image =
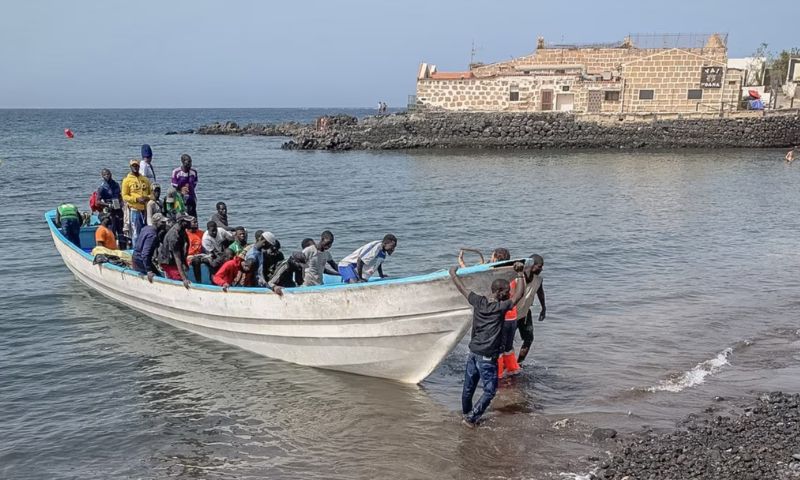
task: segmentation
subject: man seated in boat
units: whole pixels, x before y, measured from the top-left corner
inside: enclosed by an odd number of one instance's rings
[[[159,250],[159,262],[162,270],[167,278],[174,280],[182,281],[187,290],[191,283],[187,276],[186,257],[186,253],[188,249],[188,239],[185,231],[190,227],[194,217],[186,215],[182,215],[176,218],[176,223],[168,230],[164,237],[163,242]]]
[[[328,230],[324,230],[321,235],[319,242],[313,242],[302,250],[306,259],[307,267],[304,273],[304,278],[303,285],[308,286],[323,285],[323,274],[326,273],[334,275],[339,275],[337,265],[333,260],[330,250],[334,242],[334,234]]]
[[[287,259],[282,262],[278,265],[274,274],[269,281],[267,286],[280,296],[283,296],[283,288],[291,288],[299,286],[303,284],[303,274],[306,267],[306,257],[302,252],[296,251]]]
[[[374,241],[364,245],[343,259],[338,265],[338,270],[344,283],[351,283],[366,282],[376,271],[381,279],[386,277],[382,269],[382,265],[387,257],[392,255],[397,245],[397,238],[392,234],[386,234],[382,241]]]
[[[234,240],[233,234],[224,229],[218,228],[217,222],[212,221],[207,222],[207,229],[203,236],[201,241],[204,252],[209,256],[201,259],[209,267],[211,275],[227,260],[224,253],[228,244]]]
[[[228,213],[227,206],[225,202],[219,201],[216,205],[216,212],[212,216],[210,220],[216,223],[217,227],[227,231],[231,230],[228,224]]]
[[[95,232],[95,243],[97,247],[103,247],[112,250],[117,250],[119,249],[116,237],[114,233],[111,229],[112,223],[112,218],[110,213],[104,213],[99,216],[100,223]]]
[[[495,279],[491,286],[492,298],[488,298],[467,290],[457,273],[457,267],[452,267],[448,272],[456,287],[473,307],[473,316],[469,354],[466,364],[465,378],[462,393],[462,410],[465,424],[472,427],[476,425],[496,394],[498,379],[497,359],[502,352],[502,328],[505,321],[505,314],[522,300],[525,287],[525,280],[522,263],[518,262],[514,264],[514,269],[517,273],[517,285],[520,287],[511,298],[509,281],[502,279]],[[479,378],[483,384],[483,393],[478,402],[473,404],[473,396],[477,388]]]
[[[242,226],[237,226],[234,230],[234,241],[228,247],[233,251],[235,255],[243,254],[244,249],[248,244],[248,236],[246,228]]]
[[[283,254],[280,250],[280,243],[272,233],[259,230],[256,233],[256,242],[249,247],[246,252],[244,258],[252,262],[253,268],[250,272],[247,279],[248,286],[253,286],[266,287],[269,280],[274,273],[278,263],[284,260]]]
[[[216,285],[222,287],[225,292],[231,286],[246,286],[244,279],[254,266],[251,260],[245,261],[239,256],[235,255],[228,249],[228,259],[212,277],[212,282]]]
[[[152,219],[155,225],[146,225],[141,231],[134,248],[134,252],[132,258],[132,265],[133,269],[142,274],[147,275],[148,281],[152,283],[153,278],[160,273],[156,265],[156,257],[161,242],[161,238],[167,227],[165,217],[159,213],[154,213]]]

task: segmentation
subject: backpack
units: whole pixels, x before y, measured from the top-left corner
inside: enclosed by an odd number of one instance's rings
[[[89,206],[91,211],[94,212],[102,212],[103,208],[99,206],[97,202],[98,200],[98,192],[94,191],[91,195],[89,199]]]

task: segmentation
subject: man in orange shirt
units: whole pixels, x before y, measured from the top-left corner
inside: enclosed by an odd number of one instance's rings
[[[100,225],[97,229],[95,235],[96,246],[100,247],[104,247],[111,250],[119,250],[115,234],[113,232],[110,228],[112,224],[112,219],[110,214],[102,214],[100,217]]]
[[[187,266],[192,266],[195,277],[195,281],[199,283],[201,280],[201,268],[202,261],[200,261],[201,257],[194,258],[203,254],[202,241],[204,231],[200,230],[196,216],[192,221],[189,229],[186,230],[188,244],[187,255]]]

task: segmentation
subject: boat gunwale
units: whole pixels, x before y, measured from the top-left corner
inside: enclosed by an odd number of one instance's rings
[[[382,287],[396,285],[428,283],[450,277],[448,271],[443,269],[427,273],[404,277],[383,279],[357,283],[342,283],[301,287],[283,288],[284,292],[294,294],[305,294],[332,291],[330,290]],[[90,262],[94,262],[94,256],[78,247],[65,237],[54,221],[56,210],[51,210],[44,213],[44,217],[48,224],[51,233],[69,248],[80,255],[84,259]],[[475,265],[464,268],[459,268],[457,272],[459,276],[464,276],[484,272],[497,268],[510,267],[515,260]],[[229,287],[226,293],[241,294],[275,294],[270,288],[256,287]],[[123,267],[109,263],[102,263],[101,267],[136,277],[144,278],[143,274],[131,268]],[[218,292],[224,292],[223,288],[215,285],[192,282],[190,288]],[[167,285],[185,288],[182,282],[163,277],[155,276],[152,281],[163,283]]]

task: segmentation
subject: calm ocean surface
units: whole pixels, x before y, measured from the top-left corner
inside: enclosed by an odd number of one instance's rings
[[[193,128],[212,121],[309,121],[328,110],[197,110],[0,110],[0,284],[0,479],[201,478],[341,479],[362,478],[558,478],[561,472],[587,472],[594,447],[587,439],[593,428],[610,426],[626,433],[647,425],[668,429],[682,416],[710,405],[712,397],[743,398],[763,390],[800,391],[800,165],[785,166],[782,150],[681,151],[357,152],[338,153],[281,151],[279,138],[164,136],[165,131]],[[384,268],[389,275],[421,273],[453,265],[458,247],[508,247],[514,255],[543,254],[549,317],[537,325],[535,347],[522,375],[503,385],[481,429],[464,429],[458,415],[465,340],[420,387],[296,366],[268,359],[171,328],[109,301],[76,282],[55,251],[41,214],[66,200],[84,206],[104,166],[120,181],[142,143],[152,144],[157,175],[165,181],[183,153],[191,154],[200,177],[198,193],[202,225],[219,199],[227,201],[232,223],[273,231],[289,251],[327,227],[336,233],[335,259],[390,231],[399,237],[399,248]],[[570,418],[567,429],[552,428],[554,421]],[[63,138],[67,126],[76,133],[74,141]]]

